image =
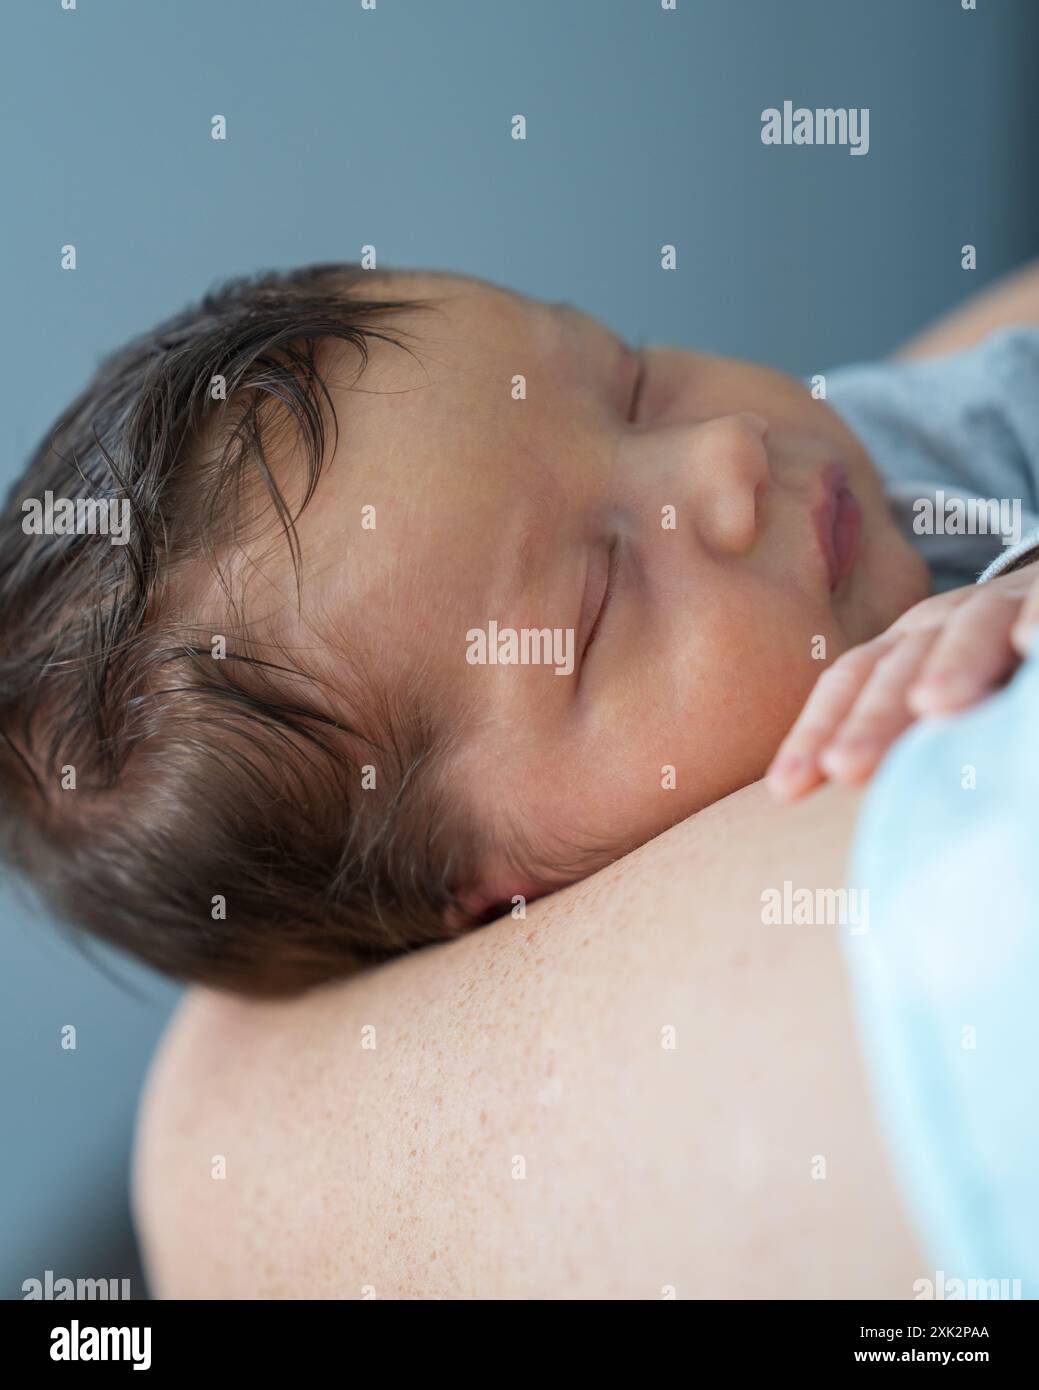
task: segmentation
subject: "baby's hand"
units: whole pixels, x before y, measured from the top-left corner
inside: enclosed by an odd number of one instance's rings
[[[766,774],[770,787],[780,799],[795,800],[826,778],[848,783],[867,781],[890,745],[918,717],[953,713],[974,704],[1005,681],[1027,652],[1039,614],[1039,566],[1030,565],[1007,576],[937,595],[914,606],[880,636],[843,654],[822,674]]]

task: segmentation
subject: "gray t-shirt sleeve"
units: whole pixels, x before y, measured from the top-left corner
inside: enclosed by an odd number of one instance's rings
[[[838,368],[826,374],[827,401],[860,439],[882,477],[898,525],[928,563],[938,591],[973,582],[995,565],[1007,566],[1006,550],[1039,528],[1039,327],[1012,327],[997,332],[967,351],[929,359],[861,364]],[[972,498],[1002,505],[1002,516],[1015,515],[1018,531],[1008,538],[990,529],[956,533],[940,525],[927,530],[926,498],[934,515],[943,510],[947,514]],[[950,516],[949,525],[963,525]]]

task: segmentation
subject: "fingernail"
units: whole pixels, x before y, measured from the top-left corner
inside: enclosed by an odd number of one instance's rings
[[[850,763],[854,763],[875,752],[877,745],[876,740],[868,736],[853,736],[846,738],[841,738],[826,746],[820,755],[820,762],[827,770],[844,767]]]
[[[963,671],[950,668],[941,668],[927,672],[914,684],[913,689],[948,689],[957,687],[964,682],[965,678]]]
[[[780,753],[766,772],[766,781],[774,791],[787,791],[804,773],[808,766],[808,760],[802,755],[794,753]]]
[[[912,707],[929,705],[933,703],[955,702],[971,698],[976,690],[975,682],[961,672],[949,671],[942,671],[929,675],[913,686],[908,692],[907,699]]]
[[[805,765],[807,759],[802,755],[792,751],[788,752],[782,752],[774,759],[770,771],[785,773],[799,769]]]

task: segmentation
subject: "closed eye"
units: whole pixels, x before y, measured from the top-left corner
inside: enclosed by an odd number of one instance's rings
[[[645,355],[639,347],[636,352],[638,367],[627,418],[629,423],[637,423],[639,404],[646,372]]]
[[[584,647],[582,662],[586,659],[589,651],[598,634],[612,595],[616,568],[615,560],[616,556],[617,543],[615,539],[611,544],[607,556],[606,573],[597,612]]]

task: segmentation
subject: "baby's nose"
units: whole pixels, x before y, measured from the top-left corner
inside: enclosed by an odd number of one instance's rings
[[[770,475],[765,439],[769,425],[763,417],[752,412],[742,412],[714,419],[699,426],[692,444],[692,487],[695,495],[694,522],[703,544],[711,550],[728,555],[746,553],[757,539],[757,505],[759,492],[768,483]]]

